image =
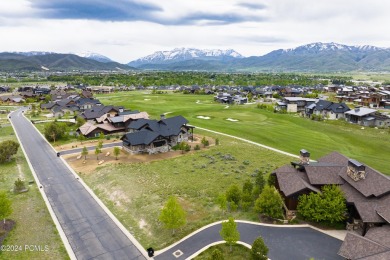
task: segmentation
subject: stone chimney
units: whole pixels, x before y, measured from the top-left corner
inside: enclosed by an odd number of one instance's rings
[[[303,149],[301,149],[300,152],[300,164],[303,165],[308,165],[310,161],[310,154],[307,150]]]
[[[358,181],[366,178],[366,176],[365,165],[353,159],[351,159],[348,161],[347,174],[348,176],[355,181]]]
[[[160,116],[160,120],[162,120],[166,119],[165,114],[161,114]]]

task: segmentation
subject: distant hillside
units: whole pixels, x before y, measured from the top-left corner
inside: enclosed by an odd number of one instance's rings
[[[390,71],[390,49],[371,46],[351,46],[334,43],[312,43],[295,48],[275,50],[265,55],[249,57],[245,58],[241,56],[229,56],[229,58],[218,58],[208,59],[175,54],[176,52],[168,52],[164,54],[160,51],[148,56],[129,63],[141,69],[166,70],[202,70],[225,71],[260,71],[277,72],[281,71],[292,72],[337,72],[360,71]],[[180,58],[175,57],[180,55]],[[169,59],[167,57],[174,57]]]
[[[51,53],[42,55],[29,55],[31,56],[13,53],[0,53],[0,71],[39,71],[43,70],[56,71],[69,71],[78,70],[82,71],[93,70],[130,70],[135,68],[115,62],[101,62],[71,54],[55,54]]]

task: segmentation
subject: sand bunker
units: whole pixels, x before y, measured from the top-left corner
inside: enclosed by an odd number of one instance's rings
[[[206,120],[211,119],[210,117],[206,116],[197,116],[197,118],[202,119],[208,119]]]
[[[232,122],[236,122],[240,120],[229,118],[225,119]]]
[[[150,99],[143,99],[146,101],[152,100]]]

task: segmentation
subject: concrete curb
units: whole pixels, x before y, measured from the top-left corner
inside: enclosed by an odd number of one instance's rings
[[[57,230],[58,230],[61,239],[71,260],[75,260],[77,259],[73,250],[63,230],[61,225],[58,220],[45,193],[43,188],[39,188],[43,185],[41,185],[32,165],[26,153],[23,145],[18,135],[17,131],[16,131],[12,122],[8,116],[8,119],[10,122],[14,130],[16,136],[19,142],[21,148],[25,156],[27,162],[34,178],[38,188],[48,209],[48,210]],[[10,113],[9,112],[9,117],[13,112],[14,114],[14,111]],[[23,112],[22,115],[24,116]]]
[[[142,254],[145,258],[149,258],[147,252],[135,238],[130,233],[123,225],[112,213],[105,205],[94,193],[89,187],[79,176],[68,164],[60,155],[61,160],[64,164],[71,172],[75,177],[83,186],[97,203],[100,205],[105,212],[114,222],[125,235],[137,248]],[[54,153],[58,153],[57,152],[54,147],[50,144],[42,134],[35,126],[36,125],[32,124],[36,130],[49,145],[53,150]]]
[[[217,245],[226,243],[226,241],[222,241],[222,240],[210,244],[203,248],[199,250],[190,256],[185,259],[192,259],[194,258],[211,247]],[[250,249],[252,248],[251,245],[248,244],[244,242],[238,241],[237,240],[237,244],[243,245],[244,246]]]

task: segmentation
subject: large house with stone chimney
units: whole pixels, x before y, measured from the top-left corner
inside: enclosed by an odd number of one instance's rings
[[[284,200],[287,215],[292,215],[296,211],[299,196],[303,194],[308,194],[312,192],[320,192],[321,187],[325,185],[338,185],[343,192],[345,197],[349,216],[346,227],[350,231],[346,237],[338,254],[348,259],[390,259],[390,178],[384,175],[376,170],[353,159],[350,159],[338,152],[334,152],[318,159],[316,162],[310,161],[310,153],[305,150],[301,150],[299,162],[292,162],[291,165],[286,165],[277,169],[272,173],[276,178],[275,186],[281,194]]]
[[[181,116],[177,116],[169,118],[166,118],[162,115],[160,120],[139,119],[131,122],[128,126],[128,130],[129,132],[122,136],[121,140],[123,141],[123,148],[127,151],[134,154],[141,153],[147,153],[152,154],[169,151],[171,147],[172,147],[183,141],[187,141],[193,138],[193,126],[188,125],[188,120]]]

